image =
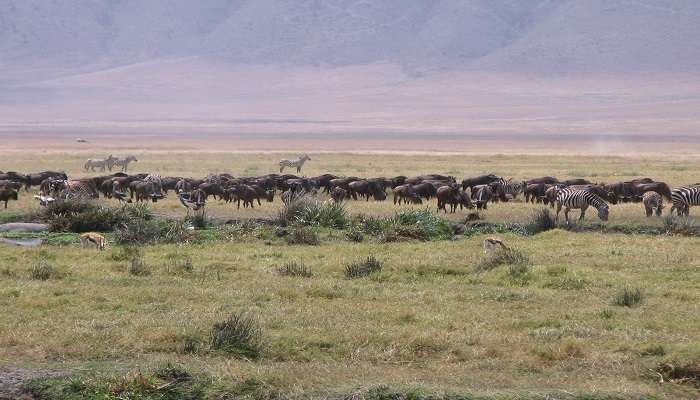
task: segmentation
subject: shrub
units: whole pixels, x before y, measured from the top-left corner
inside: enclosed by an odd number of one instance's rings
[[[359,226],[355,225],[352,225],[347,231],[344,236],[349,240],[353,242],[359,243],[363,241],[364,240],[364,236],[362,230]]]
[[[210,224],[210,220],[206,211],[203,207],[201,210],[195,211],[189,220],[194,228],[201,229],[206,229]]]
[[[110,231],[116,225],[128,222],[135,219],[150,220],[153,215],[146,204],[128,205],[119,208],[103,207],[90,198],[78,197],[73,199],[57,201],[44,208],[42,217],[48,224],[52,231],[69,232]]]
[[[277,269],[277,272],[281,275],[285,276],[304,277],[309,277],[313,276],[312,272],[306,267],[304,263],[297,263],[296,261],[292,261],[285,264]]]
[[[278,216],[280,224],[284,226],[292,224],[310,225],[341,229],[345,228],[349,222],[344,204],[332,202],[321,202],[318,200],[310,197],[304,193],[297,193],[284,205]]]
[[[523,226],[524,229],[527,234],[533,235],[550,230],[556,228],[556,223],[555,216],[551,213],[549,209],[545,208],[535,212]]]
[[[287,243],[291,245],[317,245],[321,242],[316,232],[311,229],[304,227],[296,227],[290,231],[287,237]]]
[[[345,276],[348,278],[359,278],[364,277],[376,272],[380,272],[383,268],[383,264],[372,255],[370,255],[364,260],[347,264],[345,267]]]
[[[185,220],[172,220],[168,221],[146,220],[137,218],[120,224],[115,227],[114,239],[117,244],[132,245],[143,245],[161,243],[186,243],[195,238],[194,234]]]
[[[631,308],[640,305],[644,298],[643,290],[639,288],[635,288],[625,287],[617,292],[614,298],[614,304],[620,306],[628,307]]]
[[[215,324],[212,330],[210,344],[211,349],[224,352],[238,358],[242,358],[255,359],[259,358],[263,348],[263,342],[262,331],[256,319],[247,314],[242,312],[231,315],[227,320]]]
[[[57,272],[53,265],[43,260],[32,266],[31,271],[31,278],[35,280],[46,280],[54,278],[59,278],[60,276]]]
[[[700,236],[700,226],[698,224],[688,217],[682,217],[670,215],[664,218],[664,229],[667,234],[675,234],[685,236]]]
[[[511,266],[509,273],[513,272],[517,275],[524,267],[526,273],[529,262],[529,258],[519,250],[515,248],[497,248],[493,250],[478,263],[474,268],[476,272],[488,271],[503,265],[507,265]]]

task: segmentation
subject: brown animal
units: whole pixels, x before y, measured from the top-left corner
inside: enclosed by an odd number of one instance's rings
[[[8,201],[13,200],[17,201],[18,199],[18,191],[13,189],[0,189],[0,202],[4,202],[4,208],[7,209],[8,207]]]
[[[413,189],[413,185],[409,184],[405,184],[395,187],[393,190],[393,198],[394,204],[401,204],[402,202],[405,204],[413,203],[414,204],[422,204],[422,201],[415,191]]]
[[[485,251],[489,251],[494,249],[497,248],[501,249],[508,250],[509,248],[503,240],[497,237],[490,236],[490,237],[485,238],[483,242],[483,246]]]
[[[98,233],[92,232],[88,232],[80,235],[81,245],[84,247],[91,244],[95,245],[97,250],[101,251],[105,249],[107,242],[104,236]]]
[[[642,194],[642,201],[644,206],[647,217],[651,217],[655,210],[656,216],[661,216],[663,207],[663,200],[662,196],[658,193],[654,191],[649,191]]]
[[[347,191],[344,189],[340,187],[335,187],[331,192],[331,196],[332,200],[336,203],[340,203],[342,202],[346,199],[347,195]]]

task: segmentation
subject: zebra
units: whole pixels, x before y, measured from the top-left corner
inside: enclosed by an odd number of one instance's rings
[[[114,162],[114,166],[118,166],[122,168],[122,172],[127,172],[128,166],[129,163],[133,162],[137,162],[138,160],[134,155],[130,155],[123,159],[116,158]]]
[[[84,166],[84,170],[86,171],[90,170],[94,172],[96,168],[100,168],[100,171],[103,172],[107,169],[111,172],[114,166],[117,159],[111,155],[106,159],[89,159],[85,162]]]
[[[279,161],[280,173],[282,173],[285,167],[296,167],[298,174],[301,170],[301,169],[306,161],[312,159],[305,153],[296,159],[284,159]]]
[[[661,195],[656,192],[652,191],[648,191],[642,194],[642,200],[645,210],[647,217],[651,217],[653,212],[655,211],[657,216],[659,216],[662,214],[663,204],[663,199]]]
[[[557,210],[556,219],[558,220],[561,209],[564,208],[564,212],[567,223],[569,222],[568,214],[571,209],[580,209],[581,213],[579,219],[580,222],[584,219],[586,210],[590,205],[598,210],[598,217],[603,221],[607,221],[609,214],[609,206],[604,200],[595,194],[587,190],[565,188],[558,191],[556,200],[557,204]]]
[[[517,198],[518,194],[523,193],[526,184],[523,182],[515,182],[511,179],[507,179],[502,178],[494,183],[494,187],[501,187],[504,197],[508,196],[513,199]]]
[[[675,209],[677,212],[678,216],[689,216],[689,208],[692,206],[700,205],[700,186],[695,185],[693,186],[686,186],[673,189],[671,194],[672,206],[670,211],[671,215]]]

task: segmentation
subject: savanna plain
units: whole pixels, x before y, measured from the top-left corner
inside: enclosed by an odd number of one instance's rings
[[[390,190],[386,202],[347,201],[328,224],[292,220],[283,227],[278,222],[283,205],[279,198],[248,210],[210,198],[195,230],[181,242],[122,246],[109,231],[106,252],[80,246],[77,232],[52,232],[40,235],[46,243],[37,248],[0,247],[0,364],[5,367],[52,371],[61,376],[35,379],[26,387],[36,399],[319,398],[386,399],[458,398],[501,399],[697,399],[700,395],[700,259],[694,208],[689,220],[669,220],[664,217],[646,217],[641,204],[611,205],[609,222],[600,222],[592,210],[583,223],[559,224],[533,233],[525,229],[544,206],[515,201],[490,205],[477,222],[464,222],[473,210],[459,210],[454,214],[436,213],[435,199],[422,205],[393,205]],[[480,154],[366,154],[325,152],[312,155],[301,174],[312,177],[323,173],[367,177],[440,173],[458,178],[491,173],[520,180],[542,176],[577,177],[609,183],[647,175],[672,187],[700,181],[700,157],[663,155],[627,156]],[[237,177],[277,173],[277,160],[297,154],[141,151],[129,171],[188,177],[227,172]],[[14,151],[1,158],[0,171],[62,170],[72,177],[95,175],[81,170],[85,159],[108,154]],[[23,192],[0,213],[0,221],[23,221],[43,212],[30,193]],[[172,191],[166,199],[147,206],[154,220],[183,220],[186,212]],[[427,234],[403,235],[386,224],[404,220],[426,225]],[[496,257],[482,248],[486,236],[499,236],[513,249]],[[102,207],[121,208],[114,200],[98,199]],[[465,226],[445,234],[443,227]]]

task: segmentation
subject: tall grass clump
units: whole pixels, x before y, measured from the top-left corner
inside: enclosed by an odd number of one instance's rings
[[[320,244],[320,240],[318,236],[315,231],[307,227],[301,226],[297,226],[292,229],[289,233],[286,239],[288,244],[293,245],[316,245]]]
[[[528,256],[516,248],[504,248],[500,247],[492,250],[483,258],[482,258],[473,269],[477,272],[482,272],[491,270],[503,265],[509,265],[509,274],[514,275],[521,275],[526,272],[527,272],[530,261]]]
[[[144,254],[143,250],[139,247],[135,246],[129,246],[126,251],[128,259],[128,271],[131,275],[138,276],[147,276],[151,274],[150,270],[146,264],[144,260]]]
[[[377,234],[382,242],[393,242],[409,240],[419,240],[423,241],[440,240],[445,240],[453,237],[453,230],[450,222],[437,216],[427,209],[419,210],[404,210],[400,211],[388,218],[370,218],[365,220],[364,224],[368,234]]]
[[[383,263],[378,260],[372,255],[369,255],[366,259],[348,264],[345,266],[345,270],[344,272],[346,277],[352,279],[365,277],[371,274],[379,272],[383,269]]]
[[[285,204],[278,214],[278,219],[281,225],[285,226],[293,224],[320,226],[339,229],[343,229],[348,226],[349,221],[344,204],[332,202],[322,202],[307,195],[302,192],[293,195]]]
[[[30,273],[31,278],[35,280],[40,280],[45,281],[54,278],[59,278],[60,274],[56,270],[53,265],[46,261],[42,260],[32,265]]]
[[[302,277],[307,278],[313,276],[312,272],[308,269],[304,263],[302,262],[291,261],[286,263],[277,269],[278,274],[283,276]]]
[[[523,226],[524,230],[526,234],[533,235],[550,230],[556,228],[556,223],[555,216],[551,213],[549,209],[543,207],[543,209],[536,211]]]
[[[237,358],[257,359],[261,355],[263,348],[263,335],[262,330],[257,320],[253,317],[243,312],[239,312],[230,316],[229,318],[222,322],[215,324],[212,329],[210,341],[210,346],[212,350],[224,352]]]
[[[640,288],[636,288],[626,287],[619,290],[615,295],[613,301],[615,305],[632,308],[641,304],[645,296],[643,290]]]
[[[117,244],[126,245],[144,245],[160,243],[184,243],[188,242],[194,238],[194,234],[190,229],[189,224],[184,220],[172,220],[168,221],[148,220],[138,218],[120,224],[115,227],[114,236],[114,240]]]

